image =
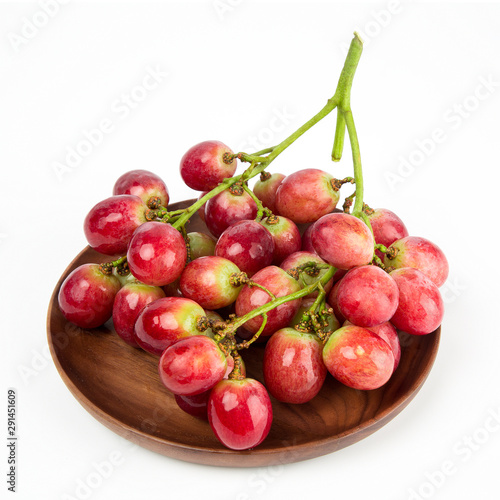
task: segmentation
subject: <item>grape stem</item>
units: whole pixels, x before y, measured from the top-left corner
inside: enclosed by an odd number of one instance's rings
[[[326,104],[320,111],[293,133],[279,144],[273,147],[264,149],[253,154],[241,152],[231,156],[245,162],[251,162],[250,166],[243,174],[226,179],[188,208],[173,222],[172,226],[177,229],[184,225],[207,201],[237,182],[249,180],[264,171],[279,155],[308,130],[338,107],[337,130],[335,136],[333,155],[339,159],[342,153],[343,139],[345,132],[341,129],[347,127],[353,156],[354,176],[356,187],[356,196],[353,215],[362,218],[363,196],[363,183],[360,150],[350,104],[350,96],[353,79],[362,52],[363,42],[355,31],[338,83],[334,96],[328,100]]]
[[[248,186],[244,183],[243,188],[248,195],[253,199],[257,206],[257,213],[255,219],[256,222],[260,222],[265,215],[267,216],[271,214],[270,210],[265,207],[261,201]]]
[[[344,117],[341,111],[338,109],[337,116],[337,121],[334,141],[332,153],[332,161],[337,162],[341,160],[343,150],[346,126]]]
[[[288,295],[276,298],[265,304],[250,311],[246,314],[233,320],[224,330],[220,332],[221,339],[228,335],[232,335],[237,329],[251,319],[257,316],[262,315],[287,302],[305,297],[318,288],[325,285],[334,275],[337,269],[330,265],[325,274],[316,282]],[[255,334],[249,341],[245,342],[245,347],[247,347],[257,339],[259,335]],[[264,328],[260,328],[260,333]]]

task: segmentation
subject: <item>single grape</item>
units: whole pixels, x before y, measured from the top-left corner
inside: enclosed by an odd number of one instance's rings
[[[374,249],[374,241],[372,233],[366,224],[356,217],[349,214],[341,213],[326,214],[318,220],[314,225],[311,234],[312,243],[317,254],[328,263],[337,268],[342,269],[348,269],[370,263],[373,257]]]
[[[195,190],[200,191],[210,191],[226,178],[233,176],[237,166],[236,158],[227,164],[224,160],[224,155],[233,153],[223,142],[210,140],[199,143],[189,149],[182,158],[180,164],[180,173],[182,178],[186,185]]]
[[[396,240],[403,238],[409,234],[407,229],[402,220],[394,213],[387,209],[380,208],[372,210],[374,212],[368,215],[375,241],[375,243],[385,245],[383,246],[388,247]],[[382,259],[384,258],[384,254],[378,250],[376,250],[376,255]]]
[[[272,174],[264,175],[264,179],[259,179],[255,184],[253,190],[254,193],[264,206],[271,210],[274,214],[278,214],[276,207],[276,192],[279,186],[286,176],[277,172]]]
[[[114,299],[120,288],[120,282],[115,276],[103,274],[98,264],[89,263],[79,266],[68,275],[62,284],[58,294],[58,301],[59,307],[64,317],[81,328],[95,328],[102,325],[111,318]]]
[[[216,240],[211,236],[207,234],[200,232],[191,232],[187,234],[190,246],[190,250],[191,260],[194,260],[200,257],[205,256],[210,256],[214,255],[215,251]]]
[[[145,350],[151,353],[159,356],[168,347],[183,338],[204,333],[199,330],[198,325],[200,318],[205,316],[203,308],[198,304],[190,299],[179,297],[164,297],[156,300],[148,304],[143,308],[138,317],[135,324],[134,333],[136,342]]]
[[[119,177],[114,186],[113,191],[113,195],[117,195],[128,194],[138,196],[146,205],[151,197],[159,197],[162,207],[167,207],[169,200],[169,193],[167,187],[162,179],[158,175],[146,170],[132,170]]]
[[[175,394],[187,396],[193,396],[209,390],[224,377],[227,367],[227,361],[225,356],[213,339],[203,335],[198,335],[182,339],[169,347],[162,353],[159,363],[159,370],[160,380],[168,390]]]
[[[187,253],[185,242],[181,234],[169,224],[153,221],[144,224],[136,230],[130,242],[127,253],[127,260],[131,273],[140,281],[146,284],[156,286],[168,285],[180,277],[186,263]]]
[[[288,218],[281,216],[265,217],[260,223],[271,233],[274,241],[273,264],[280,265],[285,258],[301,249],[302,240],[299,230],[296,224]]]
[[[410,334],[419,335],[423,335],[428,334],[436,330],[440,325],[442,321],[444,313],[444,306],[442,298],[438,288],[433,281],[417,269],[411,268],[404,268],[395,270],[390,273],[391,277],[395,280],[399,290],[399,304],[395,313],[391,319],[391,323],[398,329]]]
[[[98,252],[108,255],[113,255],[124,254],[135,230],[142,224],[146,222],[145,213],[147,207],[139,197],[132,195],[120,195],[110,197],[96,204],[89,212],[84,221],[84,232],[89,245]]]
[[[397,269],[410,267],[418,269],[431,279],[438,287],[442,286],[445,282],[448,276],[449,270],[448,262],[444,253],[437,245],[424,238],[412,236],[408,236],[395,241],[389,246],[396,250],[396,255],[393,259],[387,254],[384,259],[384,264],[389,267]]]
[[[393,353],[394,359],[394,371],[398,366],[400,361],[401,355],[401,347],[399,339],[396,328],[389,322],[387,322],[371,327],[366,327],[366,329],[376,334],[382,339],[390,346]],[[347,319],[342,326],[353,325]]]
[[[323,349],[323,360],[328,370],[333,377],[349,387],[360,390],[372,390],[380,387],[388,381],[394,370],[394,357],[390,346],[384,340],[374,333],[364,328],[352,325],[348,325],[337,330],[330,336]]]
[[[215,255],[225,258],[233,262],[241,271],[246,273],[250,277],[261,269],[271,264],[273,259],[275,245],[274,240],[270,232],[262,225],[253,220],[244,220],[236,223],[227,228],[220,237],[217,242],[215,249]]]
[[[246,191],[239,194],[234,194],[229,190],[225,190],[212,198],[206,202],[205,209],[205,222],[210,232],[217,238],[230,226],[242,220],[251,220],[255,219],[258,209],[256,203]]]
[[[180,286],[181,291],[184,297],[197,301],[204,309],[218,309],[232,304],[236,299],[242,286],[233,286],[230,281],[231,275],[240,273],[239,269],[234,263],[227,259],[216,256],[205,256],[197,259],[188,264],[181,275]]]
[[[225,446],[234,450],[246,450],[258,446],[267,436],[271,427],[273,413],[270,399],[265,387],[258,381],[250,378],[246,378],[242,380],[232,379],[220,381],[211,391],[208,403],[208,417],[211,428],[219,441]]]
[[[265,385],[271,395],[280,401],[287,403],[299,404],[307,402],[317,395],[325,380],[327,371],[322,358],[323,344],[316,335],[312,334],[299,332],[293,328],[284,328],[275,332],[266,344],[263,363],[263,370]]]
[[[339,200],[339,193],[333,188],[332,184],[333,176],[323,171],[316,169],[304,169],[295,172],[287,176],[281,183],[276,192],[276,208],[279,214],[288,218],[297,223],[307,223],[316,221],[322,216],[331,212],[334,210]]]
[[[175,400],[180,409],[189,414],[197,418],[208,421],[208,412],[207,414],[208,401],[211,390],[206,391],[201,393],[193,396],[187,396],[175,394],[174,395]]]
[[[365,327],[375,326],[390,320],[398,307],[399,295],[397,284],[389,274],[378,267],[371,265],[367,265],[352,269],[341,279],[336,296],[336,301],[342,316],[355,325]]]

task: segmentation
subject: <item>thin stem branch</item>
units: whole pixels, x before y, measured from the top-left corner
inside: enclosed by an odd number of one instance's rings
[[[353,210],[353,215],[359,216],[362,212],[363,206],[363,197],[364,191],[360,149],[356,130],[352,113],[350,109],[343,112],[350,140],[353,160],[354,172],[354,176],[356,188],[355,200]]]
[[[324,285],[332,278],[336,271],[336,267],[330,266],[326,273],[322,276],[320,280],[299,290],[298,291],[288,295],[276,298],[265,304],[252,310],[246,314],[238,318],[227,327],[230,331],[234,331],[248,321],[253,318],[269,311],[287,302],[307,296],[317,288],[318,288],[319,284]]]
[[[265,208],[261,201],[254,193],[246,184],[243,184],[243,188],[248,195],[253,199],[257,206],[258,211],[255,220],[258,222],[260,222],[264,216]]]
[[[336,162],[340,161],[343,152],[344,142],[346,127],[345,120],[341,110],[339,108],[337,115],[336,129],[335,134],[333,147],[332,154],[332,161]]]

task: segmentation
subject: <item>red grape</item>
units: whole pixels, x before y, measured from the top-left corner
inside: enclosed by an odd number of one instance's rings
[[[159,371],[160,379],[167,389],[176,394],[187,396],[194,396],[210,389],[224,377],[227,367],[226,357],[213,339],[202,335],[197,335],[180,340],[166,349],[162,354],[159,363]]]
[[[427,276],[417,269],[411,268],[404,268],[395,270],[390,273],[391,277],[395,280],[399,290],[399,304],[395,313],[391,319],[391,323],[398,329],[410,334],[419,335],[429,334],[438,328],[441,324],[444,313],[444,306],[442,298],[438,288]]]
[[[185,297],[197,301],[204,309],[218,309],[232,304],[236,299],[239,293],[241,287],[233,286],[230,282],[230,278],[232,274],[241,272],[235,264],[229,260],[218,256],[205,256],[197,259],[188,264],[181,275],[180,288],[182,293]]]
[[[378,267],[368,265],[352,269],[341,279],[336,296],[336,301],[342,315],[355,325],[365,327],[375,326],[390,320],[398,307],[399,293],[396,283],[390,275]]]
[[[280,265],[285,258],[291,254],[300,250],[302,242],[299,230],[295,223],[286,217],[280,216],[279,217],[265,218],[260,222],[272,235],[274,242],[273,263],[276,265]]]
[[[95,328],[103,324],[111,318],[114,299],[120,287],[120,282],[115,276],[102,274],[98,264],[83,264],[72,271],[66,278],[62,284],[58,294],[59,308],[66,319],[83,328]]]
[[[159,197],[163,207],[167,207],[169,200],[169,195],[167,187],[161,178],[152,172],[145,170],[132,170],[119,177],[114,186],[113,191],[113,195],[131,194],[140,197],[146,205],[151,197]]]
[[[148,285],[161,286],[170,284],[180,277],[186,263],[187,253],[185,242],[181,234],[169,224],[158,222],[148,222],[138,228],[131,239],[127,253],[127,259],[130,271],[138,280]]]
[[[289,175],[282,181],[277,190],[276,195],[276,208],[279,214],[284,216],[290,219],[296,223],[306,223],[315,221],[322,216],[331,212],[334,210],[339,199],[338,191],[335,191],[332,186],[333,176],[323,171],[316,169],[304,169],[295,172]]]
[[[375,241],[375,243],[389,247],[393,242],[406,236],[409,234],[402,220],[393,212],[387,209],[381,208],[377,209],[374,209],[373,213],[368,216],[372,229]],[[384,258],[384,254],[377,249],[376,254],[382,259]]]
[[[287,403],[299,404],[307,402],[317,395],[325,380],[327,371],[322,358],[323,344],[316,335],[299,332],[293,328],[283,328],[273,334],[266,345],[263,363],[263,369],[265,384],[270,394],[280,401]]]
[[[208,403],[208,417],[211,427],[219,441],[228,448],[235,450],[244,450],[253,448],[260,444],[268,435],[272,421],[272,408],[269,396],[264,386],[255,379],[246,378],[242,380],[230,379],[221,381],[212,389]]]
[[[207,391],[201,393],[193,396],[186,396],[175,394],[174,395],[175,400],[180,409],[189,414],[197,418],[208,421],[208,416],[207,409],[209,396],[211,391],[207,389]]]
[[[397,269],[409,267],[418,269],[431,279],[438,287],[442,286],[448,277],[449,267],[446,257],[441,249],[435,244],[424,238],[412,236],[408,236],[392,243],[390,246],[398,251],[394,258],[390,258],[386,255],[384,261],[385,265]]]
[[[374,333],[364,328],[352,325],[348,325],[337,330],[330,336],[323,349],[323,360],[328,370],[332,376],[344,384],[352,388],[362,390],[372,390],[380,387],[388,381],[394,370],[394,358],[391,348],[384,340]]]
[[[250,220],[255,219],[258,209],[256,203],[246,191],[241,194],[232,194],[228,189],[211,198],[205,205],[205,222],[210,232],[217,238],[231,225],[242,220]]]
[[[84,230],[87,241],[92,248],[101,253],[108,255],[124,254],[131,238],[135,230],[142,224],[146,222],[144,214],[147,209],[147,207],[139,197],[131,195],[121,195],[108,198],[100,202],[93,207],[85,218],[84,225]]]
[[[261,179],[257,180],[254,186],[253,191],[256,196],[263,204],[266,207],[272,212],[276,215],[278,213],[276,207],[276,192],[279,186],[285,177],[285,175],[278,173],[273,173],[263,180]]]
[[[250,277],[258,271],[272,263],[275,243],[271,234],[265,227],[253,220],[244,220],[236,223],[227,228],[220,237],[217,242],[215,249],[215,255],[226,258],[236,264],[241,271],[246,273]]]
[[[370,263],[373,257],[374,249],[374,241],[372,233],[366,224],[359,219],[349,214],[341,213],[334,213],[322,216],[314,225],[311,234],[312,243],[317,254],[328,263],[337,268],[346,269]]]
[[[210,191],[226,178],[233,177],[238,162],[234,158],[229,164],[224,162],[224,153],[232,154],[231,149],[219,141],[215,141],[211,140],[202,142],[190,148],[183,156],[180,163],[180,173],[183,180],[190,188],[200,191]]]
[[[199,318],[206,316],[202,306],[189,299],[180,297],[164,297],[148,304],[143,308],[136,321],[135,326],[134,333],[136,341],[143,349],[153,354],[161,355],[164,350],[182,338],[201,334],[197,327]]]

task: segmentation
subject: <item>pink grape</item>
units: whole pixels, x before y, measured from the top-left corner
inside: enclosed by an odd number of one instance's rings
[[[146,284],[156,286],[168,285],[180,277],[186,263],[187,253],[185,242],[181,234],[169,224],[154,221],[145,223],[137,229],[131,239],[127,253],[127,259],[130,271],[138,280]]]
[[[390,320],[398,307],[399,291],[396,282],[388,273],[375,266],[370,265],[354,268],[347,272],[340,282],[336,297],[336,301],[340,311],[345,318],[355,325],[365,327],[375,326]]]
[[[391,323],[398,329],[410,334],[419,335],[423,335],[428,334],[436,330],[440,325],[442,321],[444,313],[444,306],[442,298],[438,288],[427,276],[417,269],[411,268],[404,268],[395,270],[390,273],[391,277],[395,280],[399,290],[399,304],[395,313],[391,319]]]
[[[108,198],[100,202],[93,207],[85,218],[84,225],[84,232],[89,245],[98,252],[108,255],[113,255],[124,254],[135,230],[142,224],[146,222],[145,213],[147,207],[139,197],[132,195],[121,195]]]
[[[60,310],[67,320],[83,328],[95,328],[103,324],[111,318],[114,299],[120,288],[120,282],[115,276],[102,274],[98,264],[83,264],[72,271],[66,278],[62,284],[58,294],[58,302]]]

